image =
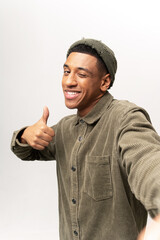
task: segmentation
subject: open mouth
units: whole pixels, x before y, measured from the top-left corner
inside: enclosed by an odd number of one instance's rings
[[[69,91],[65,90],[64,93],[66,99],[73,99],[77,98],[77,97],[80,93],[80,91]]]

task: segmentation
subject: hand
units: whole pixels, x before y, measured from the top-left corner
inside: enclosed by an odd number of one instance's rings
[[[47,122],[49,115],[49,111],[47,107],[44,107],[43,112],[43,114],[41,118],[38,122],[33,125],[26,128],[23,133],[21,137],[21,142],[23,143],[27,143],[33,148],[38,150],[42,150],[49,145],[50,142],[55,134],[53,129],[47,126]]]
[[[160,215],[158,216],[154,219],[154,221],[146,228],[148,229],[144,229],[139,236],[137,240],[160,240]]]

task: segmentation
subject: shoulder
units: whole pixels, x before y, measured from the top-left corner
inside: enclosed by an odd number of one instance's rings
[[[147,121],[151,122],[150,117],[146,110],[144,108],[137,105],[136,104],[126,100],[121,100],[113,99],[113,100],[110,106],[110,109],[109,109],[112,113],[113,117],[120,119],[118,120],[122,120],[124,119],[128,116],[130,116],[132,115],[133,117],[137,115],[140,115],[144,117]]]
[[[133,103],[129,101],[125,100],[121,100],[113,99],[112,104],[111,102],[111,107],[115,108],[113,109],[119,111],[123,111],[125,114],[128,110],[129,111],[132,109],[140,109],[142,108]]]

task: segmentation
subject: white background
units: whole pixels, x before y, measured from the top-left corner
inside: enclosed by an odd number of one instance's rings
[[[0,144],[1,148],[0,167],[0,240],[58,240],[58,204],[56,170],[56,165],[54,161],[48,162],[25,162],[18,159],[10,150],[10,142],[13,131],[27,125],[33,124],[41,117],[44,104],[48,106],[50,110],[48,125],[53,125],[64,116],[76,112],[65,108],[61,87],[62,67],[65,60],[66,51],[73,42],[83,37],[101,40],[114,50],[118,63],[118,70],[114,86],[110,91],[117,99],[127,99],[143,107],[149,112],[153,124],[160,135],[160,119],[159,108],[160,96],[159,92],[160,72],[160,27],[159,0],[136,0],[132,1],[126,0],[101,0],[97,1],[91,0],[83,0],[79,1],[71,0],[0,0],[0,112]]]

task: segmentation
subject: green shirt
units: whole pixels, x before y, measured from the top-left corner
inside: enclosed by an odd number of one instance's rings
[[[55,133],[55,137],[48,147],[41,151],[34,150],[29,145],[19,143],[17,136],[19,131],[14,132],[12,143],[12,149],[15,154],[23,160],[49,160],[56,159],[57,165],[57,170],[59,199],[60,240],[136,240],[138,234],[145,225],[148,210],[153,218],[160,212],[160,138],[152,127],[149,117],[145,110],[127,101],[123,101],[115,100],[108,91],[85,117],[81,118],[77,115],[68,116],[62,119],[57,125],[53,126]]]

